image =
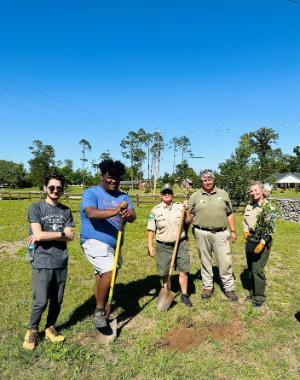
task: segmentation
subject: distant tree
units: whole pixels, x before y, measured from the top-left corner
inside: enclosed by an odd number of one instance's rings
[[[94,158],[91,163],[93,169],[96,176],[99,172],[99,164],[98,160],[94,160]]]
[[[111,154],[109,150],[104,151],[106,152],[101,153],[99,158],[99,162],[106,160],[112,159]]]
[[[20,188],[30,186],[30,182],[27,175],[26,171],[22,163],[16,163],[12,161],[0,160],[0,185],[6,187],[16,188]]]
[[[259,180],[266,180],[271,173],[268,161],[272,152],[272,148],[271,144],[273,144],[277,142],[279,135],[272,129],[263,127],[258,130],[249,134],[250,138],[250,145],[254,151],[257,155],[259,160],[260,166]]]
[[[153,177],[154,181],[153,186],[155,192],[156,189],[156,183],[159,177],[159,173],[161,157],[162,153],[165,148],[165,145],[163,137],[160,132],[161,131],[155,131],[153,134],[153,139],[150,150],[151,155],[152,167]]]
[[[298,144],[295,148],[294,146],[293,153],[296,155],[294,156],[290,156],[290,170],[288,171],[300,173],[300,147]]]
[[[191,154],[192,152],[190,148],[191,144],[190,140],[187,136],[183,136],[178,139],[177,147],[181,150],[181,161],[182,163],[185,158],[186,153],[187,154]]]
[[[61,166],[60,165],[59,171],[62,175],[63,174],[66,180],[66,183],[67,185],[72,184],[74,179],[73,162],[71,159],[65,159]]]
[[[130,167],[132,170],[132,176],[131,178],[132,182],[135,177],[137,178],[142,176],[142,164],[146,157],[146,154],[142,148],[138,133],[134,131],[129,131],[126,137],[122,139],[120,145],[122,149],[122,154],[124,158],[130,160]]]
[[[193,182],[193,186],[198,188],[200,180],[199,177],[193,168],[189,167],[188,162],[187,160],[183,160],[180,164],[176,165],[175,177],[177,182],[178,181],[181,184],[184,179],[189,179]]]
[[[231,155],[231,157],[219,165],[220,174],[216,176],[218,185],[219,186],[227,191],[235,206],[239,206],[240,204],[248,199],[248,190],[250,182],[253,178],[251,166],[251,156],[253,152],[253,148],[250,140],[251,134],[245,134],[241,136],[238,147],[235,149],[235,153]]]
[[[171,176],[169,173],[165,172],[163,176],[160,178],[160,182],[165,183],[169,183],[173,185],[174,185],[175,181],[175,177],[172,173]]]
[[[85,139],[81,139],[79,142],[82,148],[82,156],[80,159],[82,162],[82,185],[84,188],[85,184],[85,173],[86,173],[85,169],[85,165],[88,160],[86,159],[85,155],[86,151],[90,151],[92,148],[91,144],[86,140]]]
[[[145,151],[147,164],[147,176],[148,182],[150,179],[150,173],[151,145],[153,142],[153,137],[154,137],[153,133],[149,133],[147,132],[142,128],[140,128],[137,132],[137,137],[140,143],[140,148],[145,147]]]
[[[172,174],[176,173],[175,172],[176,157],[176,153],[177,153],[180,142],[180,138],[174,137],[170,140],[170,145],[173,151],[173,159]]]
[[[34,158],[28,161],[30,168],[30,177],[32,181],[33,185],[38,186],[41,188],[43,187],[44,179],[47,174],[55,169],[55,151],[52,145],[45,145],[42,141],[38,140],[34,140],[32,145],[33,146],[29,147]]]
[[[82,185],[84,182],[86,186],[96,185],[99,181],[99,179],[91,174],[89,171],[80,169],[77,169],[73,174],[73,184],[80,185]]]

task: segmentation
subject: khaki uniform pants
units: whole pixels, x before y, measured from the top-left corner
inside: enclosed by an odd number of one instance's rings
[[[229,234],[228,230],[214,233],[194,228],[194,234],[201,262],[201,272],[203,287],[205,289],[213,289],[213,272],[212,263],[213,255],[214,253],[219,269],[219,273],[225,292],[231,291],[235,289],[234,284],[234,280],[232,270],[232,263],[229,239],[230,234]]]

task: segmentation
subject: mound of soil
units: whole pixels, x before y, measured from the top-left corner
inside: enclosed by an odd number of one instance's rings
[[[242,335],[242,328],[241,323],[236,321],[229,325],[210,325],[206,327],[199,328],[195,328],[190,326],[182,326],[174,328],[167,333],[162,341],[158,344],[172,350],[177,350],[185,352],[198,345],[202,342],[206,340],[226,341],[234,343],[240,340]]]

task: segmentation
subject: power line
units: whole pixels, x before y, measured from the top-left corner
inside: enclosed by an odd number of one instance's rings
[[[81,118],[83,121],[84,119],[82,116],[74,114],[71,112],[47,103],[41,101],[32,97],[21,93],[12,89],[5,87],[1,87],[2,90],[21,96],[39,104],[43,105],[56,110],[62,112],[69,114],[73,115],[72,116]]]
[[[0,100],[0,103],[6,106],[14,109],[21,110],[23,112],[31,114],[45,119],[49,121],[55,122],[59,122],[59,121],[48,117],[42,114],[32,111],[27,110],[23,108],[10,104],[7,103]]]
[[[32,91],[40,94],[50,99],[52,99],[71,108],[75,109],[79,111],[90,115],[94,117],[94,116],[91,112],[86,110],[82,108],[71,104],[61,99],[54,96],[48,94],[44,92],[33,88],[27,85],[22,84],[19,82],[17,82],[19,85]]]
[[[10,104],[1,100],[0,99],[0,104],[2,104],[10,108],[16,109],[23,112],[36,116],[37,116],[46,120],[56,123],[60,125],[64,125],[69,127],[69,125],[56,119],[51,118],[40,113],[32,111],[29,110],[12,104]],[[110,139],[111,139],[111,136],[109,136],[99,133],[97,130],[92,133],[94,134],[98,134],[96,135]]]

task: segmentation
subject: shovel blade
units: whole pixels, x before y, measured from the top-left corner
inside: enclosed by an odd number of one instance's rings
[[[173,301],[176,294],[173,292],[164,288],[163,287],[160,291],[160,292],[157,299],[157,309],[160,311],[167,311],[171,305]]]

